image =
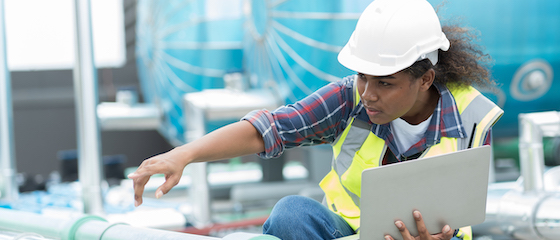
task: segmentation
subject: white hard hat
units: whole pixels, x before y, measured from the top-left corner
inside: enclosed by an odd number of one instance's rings
[[[443,32],[438,18],[432,6],[425,0],[374,0],[362,13],[348,42],[338,55],[338,61],[347,68],[365,74],[377,76],[391,75],[410,66],[416,61],[428,58],[434,65],[437,63],[438,49],[445,51],[449,49],[450,43]]]

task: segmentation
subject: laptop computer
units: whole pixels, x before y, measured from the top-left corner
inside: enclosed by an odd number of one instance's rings
[[[364,170],[362,174],[360,234],[340,238],[346,240],[356,239],[365,240],[371,240],[384,239],[385,234],[389,234],[396,239],[403,239],[394,223],[397,219],[403,221],[413,236],[418,235],[412,212],[418,209],[422,214],[428,231],[433,234],[440,232],[446,223],[453,229],[479,224],[485,221],[489,169],[492,151],[490,146],[484,146],[451,153],[393,164]]]

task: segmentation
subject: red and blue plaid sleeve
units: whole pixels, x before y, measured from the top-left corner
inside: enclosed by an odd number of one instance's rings
[[[492,139],[492,128],[489,128],[486,135],[484,140],[484,144],[482,145],[491,145]]]
[[[303,146],[307,146],[333,142],[346,126],[346,122],[353,108],[353,92],[352,94],[353,77],[349,76],[339,81],[328,84],[305,98],[293,104],[283,106],[273,111],[263,110],[258,110],[251,112],[241,119],[251,122],[256,129],[261,133],[265,144],[265,151],[258,155],[263,158],[270,158],[277,157],[283,153],[284,149],[289,148]]]

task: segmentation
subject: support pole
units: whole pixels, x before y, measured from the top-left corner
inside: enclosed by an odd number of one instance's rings
[[[103,206],[101,184],[103,173],[101,158],[101,147],[99,126],[96,111],[98,100],[98,84],[96,68],[94,64],[93,43],[91,23],[90,0],[75,0],[75,52],[76,50],[74,73],[74,85],[78,139],[77,142],[78,148],[78,170],[79,178],[82,188],[82,197],[84,205],[84,213],[98,215],[103,215]]]
[[[201,162],[199,163],[194,163],[187,166],[189,168],[191,177],[191,183],[188,194],[193,207],[193,213],[189,220],[194,227],[201,229],[212,225],[211,212],[211,205],[210,188],[209,188],[207,164],[206,162]],[[187,131],[184,137],[187,143],[194,141],[204,136],[206,132],[205,121],[205,109],[194,106],[188,99],[188,93],[185,97],[184,104],[188,106],[185,107],[187,115],[190,121],[186,121]]]
[[[7,65],[7,60],[6,41],[4,0],[0,0],[0,198],[7,200],[16,200],[18,197],[18,188],[16,180],[15,182],[16,173],[15,154],[13,130],[13,110],[11,92],[11,81],[10,72]]]

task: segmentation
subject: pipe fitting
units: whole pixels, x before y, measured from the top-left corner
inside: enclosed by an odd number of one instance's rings
[[[473,234],[496,235],[506,234],[516,239],[531,240],[539,239],[544,240],[560,239],[560,168],[556,167],[544,173],[543,137],[555,137],[560,136],[560,112],[546,112],[523,114],[519,114],[519,152],[521,168],[521,176],[516,183],[510,185],[506,188],[494,188],[500,184],[491,184],[488,191],[486,221],[482,224],[473,227]]]
[[[72,240],[87,239],[85,238],[80,238],[76,237],[78,232],[84,224],[94,221],[92,222],[102,222],[106,224],[107,222],[108,221],[98,216],[90,215],[85,215],[74,220],[67,222],[66,226],[62,231],[60,236],[62,240]]]
[[[517,239],[530,239],[534,240],[541,239],[545,239],[536,231],[535,224],[535,213],[539,208],[541,203],[549,194],[542,192],[536,192],[526,193],[516,190],[511,190],[502,197],[498,212],[498,221],[500,222],[500,226],[503,233]]]
[[[556,239],[560,239],[560,193],[556,193],[550,195],[542,201],[535,213],[535,220],[534,225],[537,233],[544,239],[551,240]]]

